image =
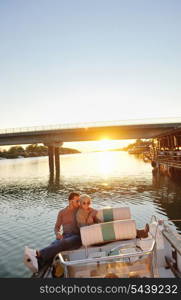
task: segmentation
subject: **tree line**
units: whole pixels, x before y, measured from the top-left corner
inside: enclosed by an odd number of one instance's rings
[[[0,149],[0,157],[3,158],[10,158],[8,159],[23,157],[30,157],[47,156],[48,154],[48,147],[43,145],[31,144],[33,145],[28,145],[28,146],[24,148],[21,146],[15,146],[11,147],[7,150],[3,149],[5,150]],[[81,153],[78,150],[70,148],[66,148],[60,147],[59,150],[59,154],[68,154]]]
[[[123,151],[128,151],[134,148],[134,147],[143,146],[148,147],[152,145],[152,140],[147,140],[145,141],[141,139],[137,139],[136,142],[132,143],[127,146],[122,148]]]

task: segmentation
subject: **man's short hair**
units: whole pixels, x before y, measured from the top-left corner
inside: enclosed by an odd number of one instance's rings
[[[72,194],[71,192],[68,198],[69,202],[70,201],[75,197],[79,197],[80,195],[80,194],[76,192],[72,192]]]

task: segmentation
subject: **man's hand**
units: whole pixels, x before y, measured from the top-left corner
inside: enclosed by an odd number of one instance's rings
[[[59,240],[63,238],[63,237],[64,236],[59,233],[56,234],[56,239]]]

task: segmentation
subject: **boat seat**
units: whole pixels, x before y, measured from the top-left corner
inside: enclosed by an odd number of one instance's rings
[[[106,243],[119,240],[126,240],[135,239],[137,234],[136,229],[136,225],[135,221],[130,219],[131,220],[118,220],[111,222],[95,224],[89,226],[85,226],[80,228],[80,233],[81,237],[82,245],[86,247],[103,243]]]
[[[131,219],[131,212],[129,207],[119,207],[115,208],[107,208],[99,209],[96,216],[102,223],[105,222],[109,222],[117,220],[122,220]]]
[[[76,250],[72,251],[62,251],[60,261],[63,257],[64,262],[69,264],[66,269],[66,277],[79,278],[98,278],[109,277],[108,275],[113,273],[117,277],[121,278],[128,277],[152,277],[152,269],[151,265],[152,261],[152,257],[147,253],[145,257],[145,254],[132,257],[131,258],[131,254],[140,253],[140,249],[137,249],[137,244],[138,240],[137,238],[129,240],[115,241],[101,246],[95,245],[87,247],[82,246],[82,247]],[[117,255],[121,254],[126,255],[127,258],[117,259]],[[105,258],[107,257],[111,258],[106,261]],[[94,262],[94,258],[99,259]]]

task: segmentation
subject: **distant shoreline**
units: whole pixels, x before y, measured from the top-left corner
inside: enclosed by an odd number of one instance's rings
[[[0,160],[9,159],[25,158],[38,157],[48,156],[48,148],[45,146],[29,145],[25,150],[23,147],[19,146],[12,147],[7,151],[0,151]],[[59,155],[72,154],[77,154],[81,153],[80,151],[72,148],[65,148],[61,147],[60,149],[59,147]]]

